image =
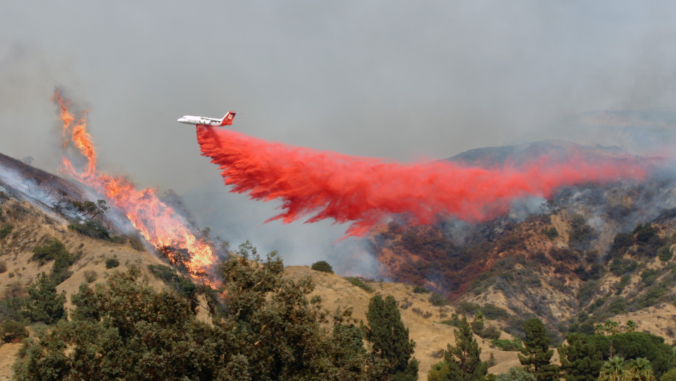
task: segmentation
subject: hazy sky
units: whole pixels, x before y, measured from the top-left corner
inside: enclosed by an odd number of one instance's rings
[[[0,152],[16,157],[34,156],[34,165],[54,172],[58,155],[56,110],[49,100],[55,86],[63,86],[74,99],[89,108],[90,126],[104,169],[129,174],[141,184],[191,193],[193,204],[213,189],[218,170],[199,154],[194,128],[175,122],[183,114],[220,117],[230,110],[239,112],[232,127],[256,137],[355,155],[392,157],[401,160],[448,157],[471,148],[503,144],[535,132],[553,120],[591,110],[627,110],[647,108],[672,108],[676,99],[674,86],[676,75],[676,5],[669,1],[438,1],[189,1],[104,2],[90,1],[5,1],[0,2]],[[344,229],[319,227],[281,231],[266,227],[255,232],[272,243],[297,235],[299,241],[326,231],[326,243],[342,235]],[[244,236],[272,213],[269,206],[232,209]],[[223,196],[223,208],[244,203],[243,198]],[[243,225],[236,214],[250,214]],[[310,250],[323,245],[311,243]]]
[[[591,110],[673,107],[676,66],[676,7],[673,2],[573,1],[430,1],[422,2],[382,1],[209,1],[100,2],[84,1],[32,2],[10,0],[0,3],[0,152],[17,157],[34,156],[37,166],[52,170],[56,146],[54,129],[55,109],[48,99],[57,84],[90,109],[91,129],[105,168],[128,173],[144,184],[183,191],[215,175],[215,168],[199,155],[193,128],[175,121],[184,114],[220,117],[228,110],[239,111],[233,127],[253,136],[299,145],[358,155],[391,157],[403,160],[447,157],[471,148],[502,144],[560,117]]]

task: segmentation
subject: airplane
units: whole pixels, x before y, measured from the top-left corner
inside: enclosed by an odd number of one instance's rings
[[[232,125],[232,122],[236,114],[235,112],[230,111],[221,119],[217,119],[197,116],[186,115],[176,120],[181,123],[188,124],[208,126],[221,126]]]

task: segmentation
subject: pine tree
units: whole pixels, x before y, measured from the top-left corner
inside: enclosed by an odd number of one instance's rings
[[[474,339],[470,325],[464,316],[457,331],[455,329],[455,346],[448,345],[447,349],[444,353],[444,361],[438,364],[433,365],[428,378],[431,381],[474,381],[484,379],[487,373],[488,364],[480,360],[481,351],[476,340]]]
[[[390,367],[389,373],[393,380],[401,381],[408,380],[417,380],[418,362],[415,358],[411,358],[414,352],[415,342],[409,339],[409,329],[404,326],[395,299],[391,296],[387,296],[384,300],[379,294],[370,300],[368,311],[366,315],[369,327],[365,327],[366,340],[373,344],[371,352],[373,357],[388,360]]]
[[[26,305],[26,309],[23,312],[24,317],[33,322],[42,322],[46,324],[53,324],[62,319],[65,319],[67,315],[64,306],[66,299],[65,290],[59,295],[56,290],[57,282],[53,277],[46,275],[44,272],[39,274],[35,283],[27,291],[29,295],[29,300]]]
[[[551,340],[547,335],[545,327],[540,319],[534,318],[526,321],[524,328],[526,335],[524,342],[524,347],[519,355],[519,359],[524,368],[530,372],[536,377],[538,381],[552,381],[559,378],[559,368],[549,362],[555,351],[549,349]]]
[[[594,381],[599,377],[600,370],[603,365],[603,358],[602,351],[596,348],[594,344],[588,340],[587,336],[583,334],[570,334],[566,337],[568,344],[559,348],[561,367],[564,373],[563,377],[568,381]]]

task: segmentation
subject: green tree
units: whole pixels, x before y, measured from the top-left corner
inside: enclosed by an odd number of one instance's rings
[[[548,336],[544,325],[541,320],[535,318],[526,320],[524,327],[526,337],[524,341],[524,347],[521,354],[519,354],[519,360],[526,370],[530,372],[536,377],[538,381],[551,381],[559,377],[559,368],[555,365],[551,364],[550,361],[554,351],[549,349],[551,340]]]
[[[354,323],[349,310],[337,311],[332,317],[322,308],[318,297],[308,298],[314,287],[311,278],[295,280],[282,278],[283,264],[273,253],[263,262],[248,242],[240,247],[239,255],[222,265],[221,271],[226,287],[228,310],[224,316],[213,317],[210,323],[199,321],[186,298],[174,291],[156,292],[140,276],[140,271],[133,266],[126,272],[114,271],[105,284],[98,284],[92,289],[84,285],[72,300],[77,307],[72,321],[62,321],[48,330],[39,330],[37,340],[29,338],[24,349],[26,356],[17,360],[14,367],[16,380],[179,380],[260,381],[281,380],[336,381],[340,380],[363,381],[385,379],[387,364],[379,359],[373,359],[358,347]]]
[[[64,306],[66,299],[66,295],[64,290],[59,294],[56,289],[57,281],[52,277],[48,276],[43,272],[38,275],[35,283],[27,290],[29,297],[23,312],[23,317],[33,322],[41,322],[51,325],[62,319],[67,319],[67,314]]]
[[[622,357],[616,356],[603,364],[598,381],[657,381],[653,373],[650,361],[644,358],[638,358],[633,360],[625,361]]]
[[[676,381],[676,368],[672,368],[672,369],[665,373],[664,373],[660,379],[660,381]]]
[[[603,364],[598,381],[623,381],[627,379],[627,373],[625,372],[624,359],[616,356],[611,359]]]
[[[371,352],[373,357],[389,361],[389,372],[393,380],[417,380],[418,362],[413,356],[415,346],[415,342],[409,339],[409,329],[404,326],[394,297],[388,296],[384,299],[379,295],[375,295],[370,301],[366,315],[369,327],[365,327],[366,340],[373,344]]]
[[[563,373],[563,377],[568,381],[594,381],[599,377],[600,370],[603,365],[603,356],[601,351],[595,347],[593,343],[589,342],[587,335],[583,334],[570,334],[565,337],[569,345],[561,346],[558,350],[560,355],[561,367]]]
[[[626,331],[629,332],[634,332],[637,328],[637,324],[632,320],[628,320],[626,324]]]
[[[675,363],[674,354],[672,348],[664,342],[664,338],[647,333],[641,332],[627,332],[616,334],[611,336],[597,335],[588,336],[587,340],[594,345],[597,349],[602,351],[604,360],[610,359],[611,347],[613,356],[619,356],[629,360],[634,360],[640,358],[646,358],[651,362],[652,370],[655,376],[659,378],[665,372],[674,367]]]
[[[455,346],[448,345],[447,349],[444,353],[444,361],[440,363],[433,365],[428,377],[429,381],[473,381],[485,379],[487,372],[488,364],[480,359],[481,350],[473,336],[470,325],[464,316],[457,330],[454,330],[455,334]]]
[[[535,376],[519,367],[512,367],[505,373],[500,374],[496,377],[496,381],[536,381]]]

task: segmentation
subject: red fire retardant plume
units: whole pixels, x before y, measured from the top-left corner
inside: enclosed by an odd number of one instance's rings
[[[603,183],[624,179],[643,179],[646,175],[646,168],[630,158],[588,161],[583,157],[572,154],[567,162],[552,162],[545,156],[518,168],[507,165],[501,168],[487,169],[463,166],[452,162],[438,161],[423,163],[404,163],[352,156],[291,146],[250,137],[231,130],[217,130],[210,127],[197,126],[197,136],[203,156],[211,157],[213,163],[219,165],[226,185],[232,186],[231,192],[248,194],[252,200],[282,200],[282,212],[265,222],[281,219],[286,224],[311,215],[307,224],[330,218],[339,223],[352,223],[345,236],[361,236],[392,214],[407,214],[412,223],[432,224],[438,216],[451,216],[470,221],[486,221],[508,211],[511,201],[526,196],[550,197],[557,188],[586,182]]]

